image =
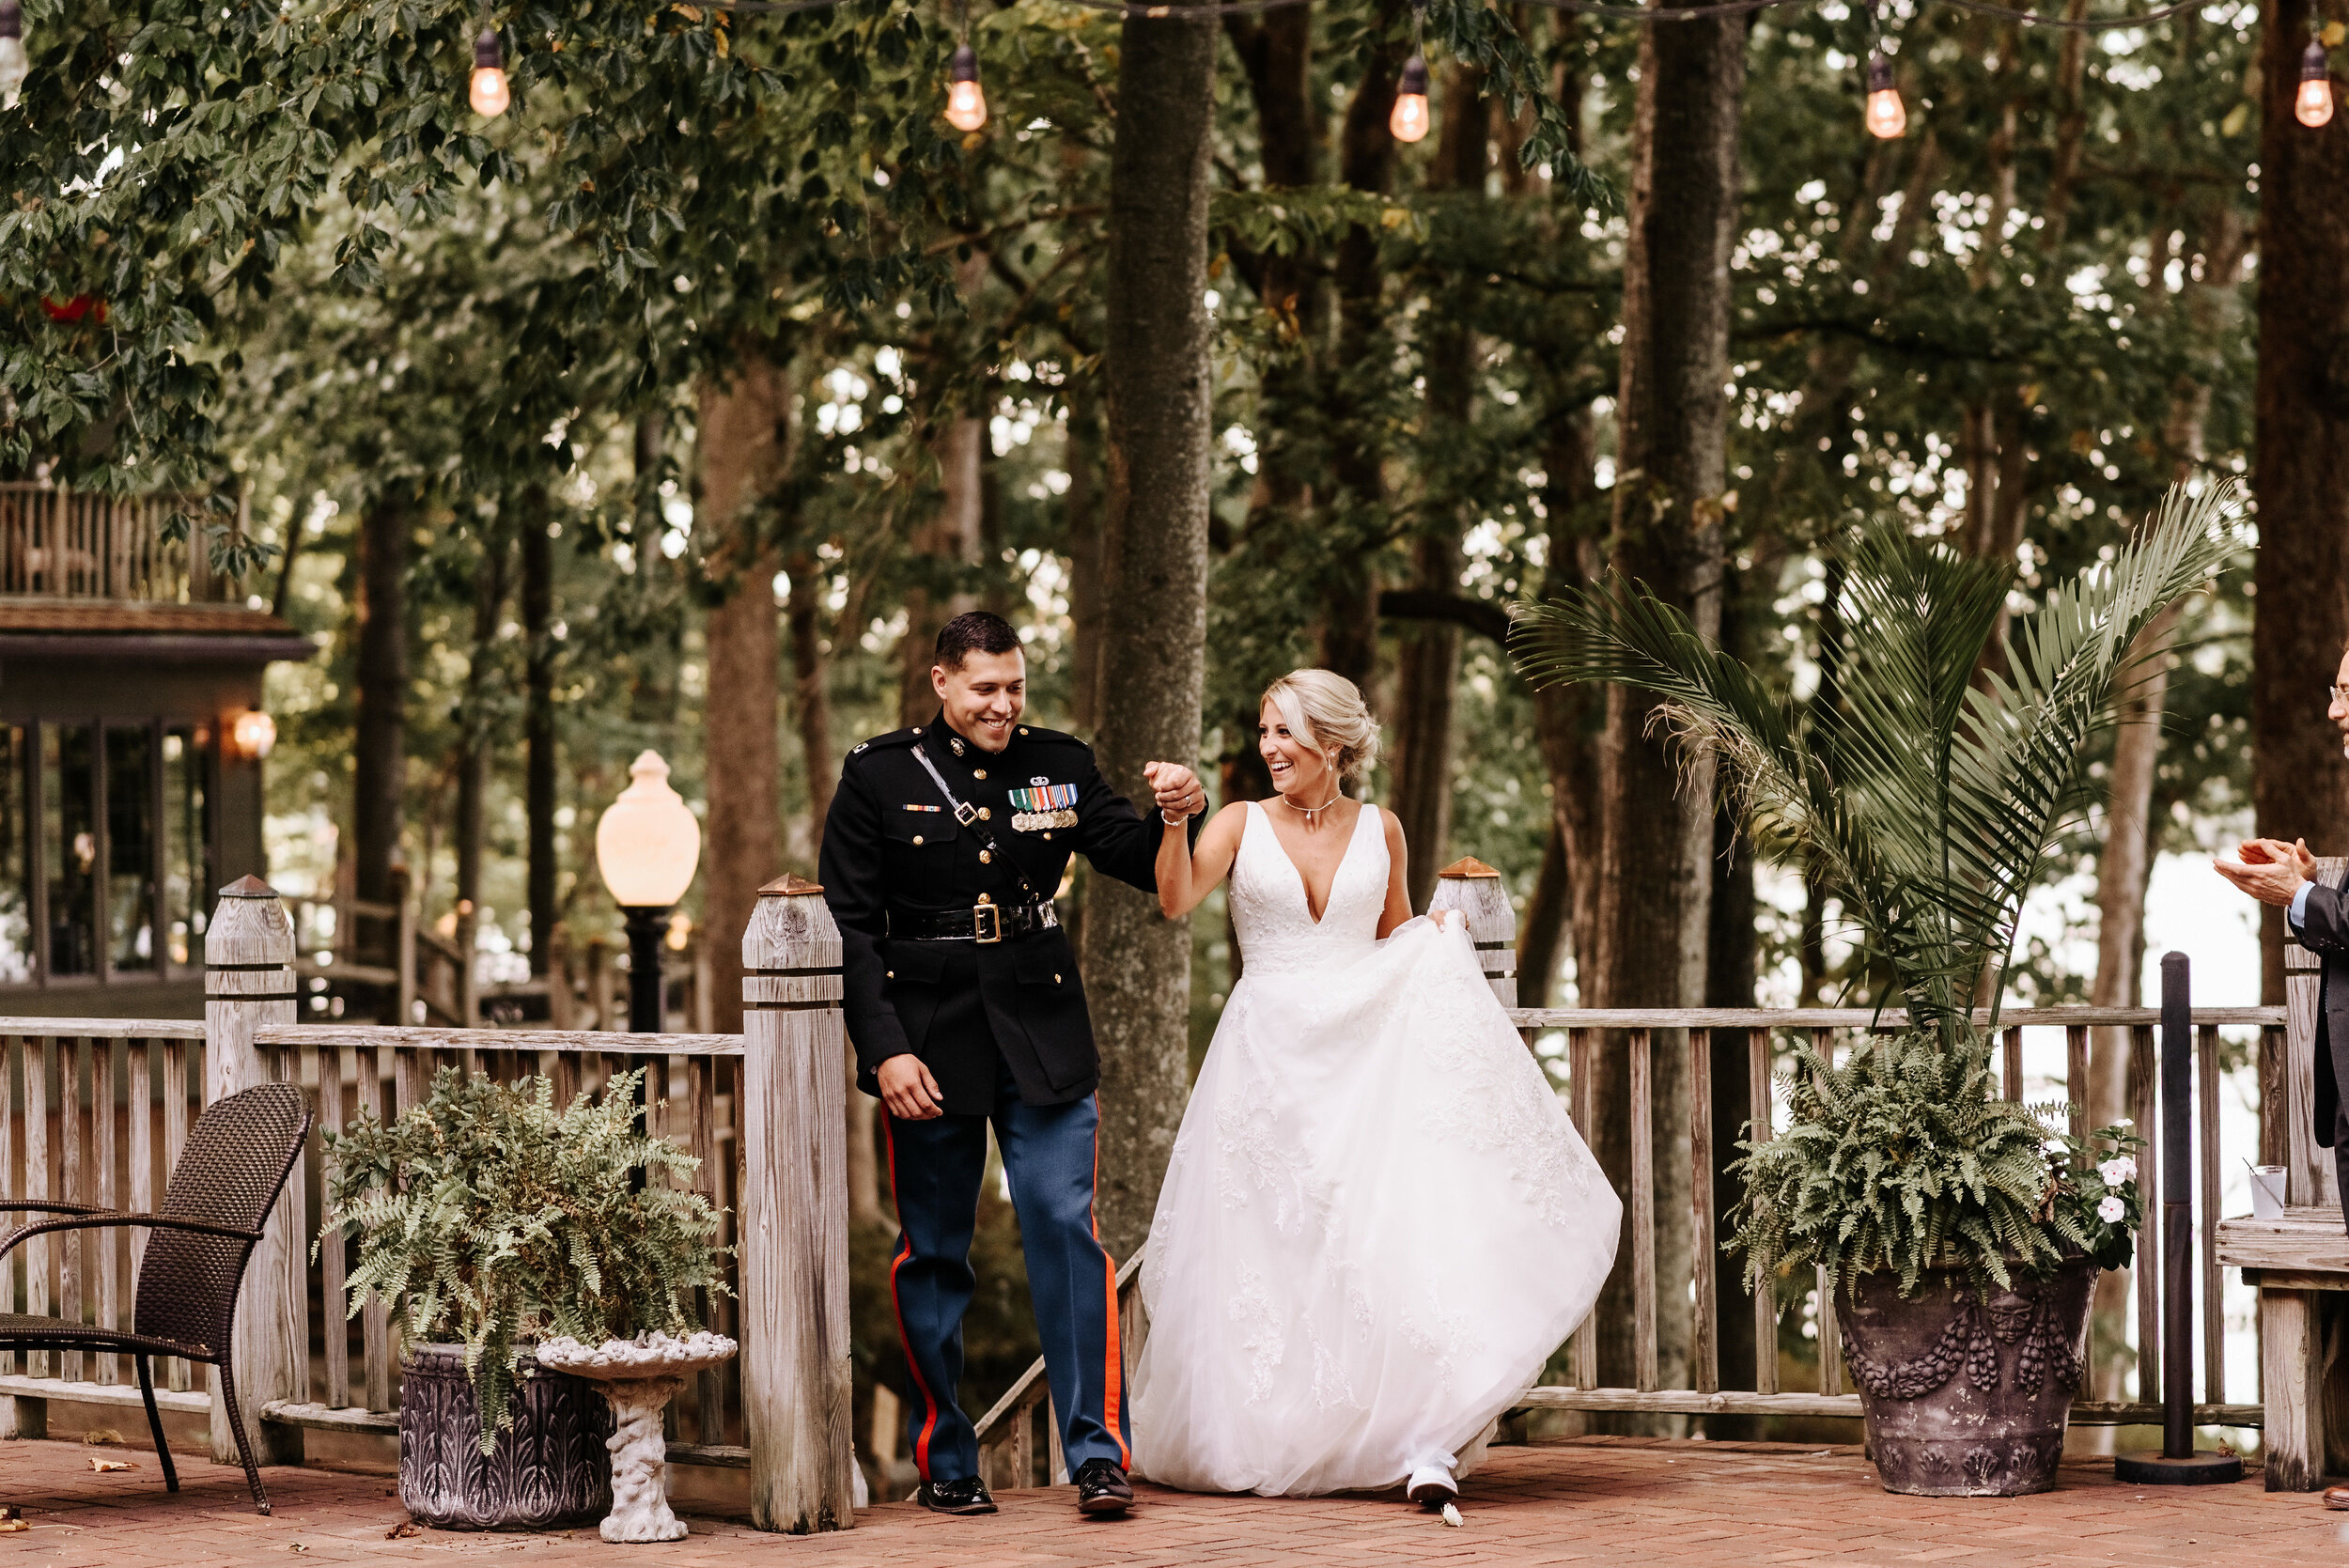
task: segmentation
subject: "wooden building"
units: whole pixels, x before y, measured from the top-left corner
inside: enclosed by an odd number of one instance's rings
[[[216,890],[249,873],[266,877],[261,766],[274,729],[261,710],[263,671],[271,661],[311,657],[310,640],[246,598],[241,584],[210,570],[207,548],[163,536],[175,503],[158,498],[122,500],[36,484],[0,484],[0,1014],[194,1017],[202,1013],[203,930]]]

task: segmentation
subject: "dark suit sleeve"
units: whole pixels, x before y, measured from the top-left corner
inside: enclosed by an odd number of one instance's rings
[[[2349,893],[2319,883],[2310,886],[2303,915],[2303,923],[2298,934],[2301,944],[2323,956],[2349,959]]]
[[[1096,869],[1148,893],[1157,893],[1155,864],[1162,826],[1155,806],[1141,811],[1112,789],[1088,752],[1085,776],[1079,800],[1079,848]],[[1194,848],[1205,820],[1205,812],[1192,816],[1188,830]]]
[[[869,785],[853,765],[845,770],[827,815],[819,860],[819,880],[842,938],[845,1022],[863,1071],[874,1071],[885,1059],[910,1051],[903,1026],[884,994],[887,911],[879,805]]]

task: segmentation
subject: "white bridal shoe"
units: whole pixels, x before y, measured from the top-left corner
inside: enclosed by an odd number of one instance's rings
[[[1412,1470],[1406,1488],[1408,1499],[1430,1513],[1440,1513],[1446,1524],[1458,1529],[1464,1522],[1456,1506],[1457,1488],[1449,1465],[1423,1465]]]

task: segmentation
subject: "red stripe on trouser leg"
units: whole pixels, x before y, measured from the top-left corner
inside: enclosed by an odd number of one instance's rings
[[[936,1427],[939,1412],[938,1403],[922,1374],[906,1330],[898,1283],[898,1271],[912,1253],[910,1235],[903,1227],[901,1214],[901,1249],[892,1263],[890,1279],[893,1311],[910,1375],[924,1403],[925,1421],[913,1445],[913,1457],[919,1476],[926,1483],[929,1479],[929,1444]],[[890,1170],[893,1203],[900,1197],[892,1119],[884,1112],[883,1121]]]
[[[1130,1453],[1122,1432],[1119,1414],[1122,1403],[1122,1361],[1121,1328],[1115,1263],[1102,1248],[1105,1275],[1106,1344],[1104,1366],[1104,1427],[1118,1445],[1121,1467],[1131,1468]],[[1096,1124],[1094,1131],[1094,1189],[1097,1193],[1099,1140],[1098,1097],[1095,1095]],[[1095,1241],[1098,1242],[1097,1215],[1089,1204],[1089,1218]]]

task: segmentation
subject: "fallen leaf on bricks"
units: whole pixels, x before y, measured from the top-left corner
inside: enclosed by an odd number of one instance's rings
[[[22,1531],[30,1528],[23,1516],[21,1505],[0,1505],[0,1533]]]
[[[99,1473],[129,1470],[138,1467],[133,1461],[92,1457],[89,1461],[92,1471]]]
[[[420,1534],[421,1530],[412,1518],[402,1521],[386,1532],[385,1539],[390,1540],[407,1539]]]

